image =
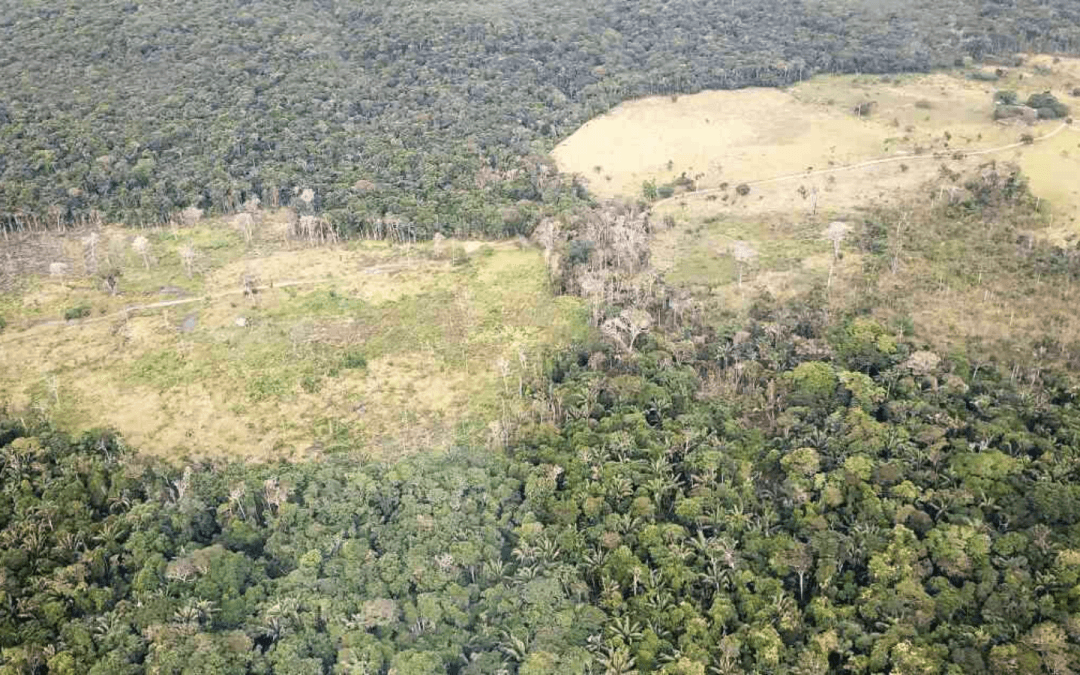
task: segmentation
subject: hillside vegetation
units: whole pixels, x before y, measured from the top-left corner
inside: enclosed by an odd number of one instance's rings
[[[678,0],[418,3],[365,3],[334,1],[232,3],[204,0],[170,4],[43,0],[8,4],[0,21],[0,141],[0,227],[16,228],[78,222],[162,223],[189,206],[220,213],[234,211],[255,195],[272,207],[294,202],[304,189],[314,190],[313,208],[343,230],[406,239],[439,231],[465,236],[514,234],[530,230],[538,212],[560,210],[581,194],[553,172],[544,154],[586,120],[629,98],[741,87],[786,85],[822,72],[897,72],[951,66],[960,58],[1028,51],[1078,51],[1080,43],[1074,4],[1068,0],[909,2],[762,0],[706,3]]]
[[[644,336],[632,356],[601,346],[567,352],[528,393],[544,412],[511,443],[506,454],[464,451],[442,458],[409,458],[390,466],[332,459],[318,463],[134,468],[121,441],[100,431],[73,440],[29,421],[8,420],[2,427],[0,638],[4,673],[384,673],[411,674],[761,673],[1061,674],[1080,666],[1079,418],[1075,386],[1050,371],[1016,373],[926,351],[865,318],[825,324],[822,308],[811,303],[762,313],[737,334],[677,343],[659,333]]]
[[[403,4],[332,0],[153,3],[22,0],[0,19],[0,393],[0,675],[1071,675],[1080,671],[1080,261],[1077,129],[1069,115],[1080,77],[1080,18],[1073,0],[734,0],[473,0]]]

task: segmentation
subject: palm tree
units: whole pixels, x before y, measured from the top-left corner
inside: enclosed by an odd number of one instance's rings
[[[633,622],[627,614],[610,621],[604,629],[612,639],[618,639],[628,646],[642,639],[643,635],[641,626],[638,622]]]
[[[616,649],[612,649],[609,647],[595,657],[597,661],[603,669],[603,675],[637,675],[638,672],[635,667],[635,661],[629,650],[623,646]]]
[[[504,630],[502,633],[502,638],[498,644],[498,649],[509,660],[515,663],[521,663],[527,658],[529,651],[528,644],[526,640],[516,637],[514,634]]]

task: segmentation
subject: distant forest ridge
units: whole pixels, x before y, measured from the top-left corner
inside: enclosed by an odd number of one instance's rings
[[[403,239],[445,234],[494,237],[527,233],[540,216],[561,212],[588,197],[578,183],[557,173],[546,152],[583,122],[629,98],[723,88],[785,85],[820,72],[894,72],[923,70],[1020,51],[1080,53],[1080,7],[1072,0],[918,2],[747,0],[713,3],[688,0],[367,3],[326,0],[304,2],[191,0],[183,3],[7,1],[0,22],[0,226],[14,229],[104,221],[140,226],[167,222],[188,206],[219,214],[233,212],[254,198],[272,206],[294,203],[301,211],[323,215],[345,234]]]

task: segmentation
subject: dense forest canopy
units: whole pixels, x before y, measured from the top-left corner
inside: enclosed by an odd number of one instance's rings
[[[0,23],[0,227],[106,220],[137,225],[165,222],[187,206],[228,213],[255,196],[270,205],[290,202],[302,189],[314,189],[313,208],[347,231],[399,239],[436,232],[494,236],[530,231],[538,213],[563,209],[583,193],[556,175],[544,153],[583,122],[629,97],[756,85],[783,85],[818,72],[921,70],[1023,49],[1074,52],[1080,49],[1080,11],[1072,1],[918,2],[743,0],[729,3],[688,0],[367,3],[346,1],[264,2],[82,3],[6,0]]]
[[[408,458],[390,466],[341,457],[299,464],[139,466],[117,437],[98,431],[74,440],[23,418],[0,425],[0,673],[212,673],[581,674],[896,673],[925,675],[1071,673],[1080,665],[1080,410],[1076,388],[1058,373],[1020,374],[926,351],[865,318],[830,323],[813,303],[787,307],[759,306],[745,330],[691,342],[650,333],[631,358],[603,345],[585,345],[548,362],[548,378],[529,390],[545,412],[503,453],[463,450],[441,458]]]

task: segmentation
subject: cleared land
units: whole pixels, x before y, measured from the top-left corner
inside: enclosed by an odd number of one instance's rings
[[[670,183],[683,176],[694,182],[700,194],[685,194],[660,206],[660,212],[675,212],[691,219],[721,212],[740,215],[843,210],[904,199],[945,165],[957,171],[991,159],[1017,161],[1031,179],[1033,190],[1051,203],[1058,227],[1080,228],[1080,134],[1059,132],[1041,146],[1013,147],[1025,133],[1043,137],[1056,131],[1063,122],[1051,119],[1032,126],[996,122],[992,120],[994,91],[1015,90],[1023,97],[1048,90],[1076,108],[1080,101],[1069,94],[1080,84],[1080,59],[1030,58],[1023,68],[1009,69],[993,82],[971,79],[971,71],[899,76],[828,76],[813,78],[787,90],[755,89],[703,92],[697,95],[631,101],[588,123],[557,147],[553,154],[562,170],[580,174],[600,197],[641,197],[643,182]],[[868,102],[876,104],[867,116],[856,116],[855,107]],[[734,188],[744,182],[753,186],[749,195],[737,195]],[[850,170],[843,168],[883,159],[894,160]],[[1009,149],[990,154],[984,151],[1004,147]]]
[[[133,445],[169,456],[245,456],[261,459],[291,458],[353,446],[373,455],[386,456],[439,448],[490,433],[487,425],[517,404],[518,378],[534,367],[544,348],[563,345],[586,331],[579,302],[551,296],[541,253],[509,243],[449,242],[402,247],[364,241],[330,248],[285,242],[281,214],[266,214],[259,235],[250,243],[223,223],[145,233],[150,245],[150,268],[131,247],[137,231],[105,230],[99,233],[98,268],[121,268],[117,295],[106,293],[99,275],[87,269],[85,236],[48,236],[9,243],[7,268],[18,281],[0,296],[0,314],[9,324],[0,335],[0,401],[31,408],[74,427],[104,423],[119,429]],[[199,253],[189,279],[179,251],[189,244]],[[65,273],[50,277],[46,271],[56,262],[68,265]]]
[[[816,284],[826,285],[834,305],[861,305],[866,298],[879,298],[876,314],[951,346],[971,340],[1007,344],[1014,335],[1049,336],[1064,343],[1080,336],[1073,308],[1080,299],[1072,288],[1001,270],[1015,250],[989,250],[978,245],[979,223],[960,233],[940,226],[932,206],[965,198],[962,186],[991,161],[1018,164],[1038,199],[1039,217],[1024,219],[1030,234],[1059,245],[1074,246],[1080,231],[1080,127],[1058,119],[1033,123],[993,121],[995,91],[1014,90],[1021,100],[1046,90],[1080,113],[1080,99],[1071,95],[1080,84],[1080,60],[1028,56],[1022,67],[941,72],[926,75],[817,77],[786,90],[766,89],[704,92],[693,96],[654,98],[629,102],[585,125],[553,151],[561,170],[580,174],[599,197],[642,198],[644,182],[674,188],[674,195],[653,204],[654,221],[669,223],[654,235],[652,262],[670,284],[690,289],[717,322],[746,309],[764,290],[778,299],[796,295]],[[882,219],[890,242],[900,245],[895,273],[871,273],[857,243],[868,222]],[[825,229],[835,220],[850,226],[836,259]],[[856,115],[857,106],[874,102],[868,115]],[[903,228],[921,228],[917,236]],[[1028,133],[1036,142],[1021,142]]]

